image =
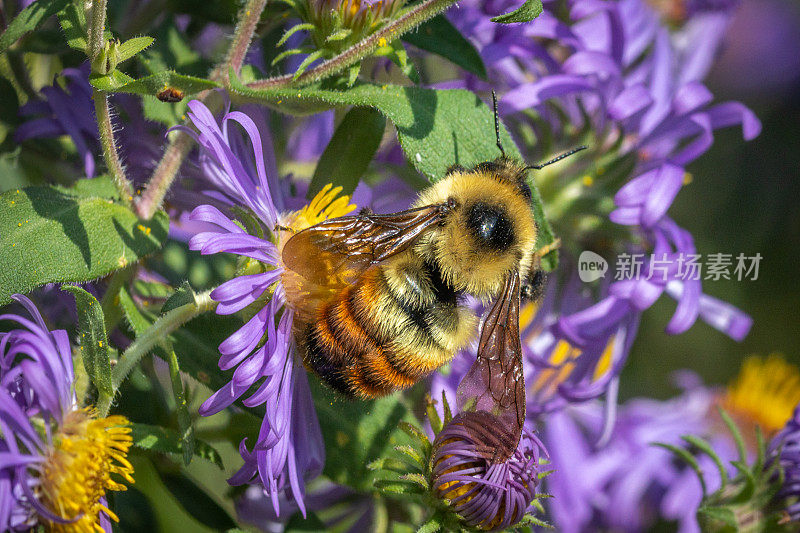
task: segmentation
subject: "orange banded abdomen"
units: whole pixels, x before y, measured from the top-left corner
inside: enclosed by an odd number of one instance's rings
[[[352,285],[339,292],[336,297],[320,306],[313,322],[301,326],[298,337],[298,344],[305,364],[333,388],[348,395],[370,398],[386,395],[396,390],[406,388],[451,359],[455,352],[451,343],[442,342],[441,322],[452,324],[465,314],[457,308],[456,295],[425,304],[397,294],[386,280],[387,272],[379,265],[369,269]],[[456,324],[457,331],[472,324]]]

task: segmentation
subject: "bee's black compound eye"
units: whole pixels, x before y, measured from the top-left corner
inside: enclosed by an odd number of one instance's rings
[[[501,207],[481,202],[477,202],[470,207],[467,214],[467,225],[479,245],[482,245],[495,251],[503,251],[509,248],[514,242],[513,225],[505,210]]]

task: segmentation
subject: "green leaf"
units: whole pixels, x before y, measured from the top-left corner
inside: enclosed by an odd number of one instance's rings
[[[17,265],[17,267],[0,269],[0,305],[7,303],[13,293],[26,293],[43,284],[58,282],[85,282],[107,275],[161,248],[167,237],[169,219],[165,212],[159,212],[150,220],[140,219],[127,208],[104,198],[70,195],[51,187],[29,187],[7,191],[0,196],[0,265]]]
[[[118,190],[109,176],[98,176],[94,178],[83,178],[76,181],[69,187],[60,186],[56,185],[55,188],[66,195],[77,196],[87,198],[102,198],[114,200],[119,200]]]
[[[178,359],[171,342],[165,340],[162,344],[162,348],[166,354],[174,401],[176,406],[178,426],[183,454],[184,464],[188,466],[192,459],[194,453],[195,443],[194,428],[188,411],[188,407]]]
[[[541,0],[526,0],[522,6],[511,12],[491,18],[492,22],[507,24],[512,23],[520,23],[532,21],[540,15],[543,10],[543,5]]]
[[[375,474],[367,467],[372,460],[394,454],[393,446],[410,444],[410,440],[398,427],[398,422],[413,420],[413,416],[401,401],[401,395],[394,395],[370,401],[356,401],[343,398],[320,383],[318,379],[310,376],[309,380],[317,413],[326,446],[326,459],[323,473],[333,481],[359,490],[370,491]]]
[[[472,43],[462,35],[454,25],[443,15],[438,15],[419,26],[416,30],[403,35],[403,40],[423,50],[440,55],[453,63],[483,79],[488,78],[485,66],[480,55]]]
[[[227,512],[199,486],[192,479],[180,474],[160,471],[159,475],[165,486],[192,518],[216,531],[222,531],[235,527],[235,522]]]
[[[308,511],[305,519],[299,511],[292,515],[285,527],[284,533],[323,533],[329,530],[316,514],[312,511]]]
[[[131,423],[134,446],[145,450],[182,456],[183,452],[183,446],[181,437],[177,431],[168,428],[145,424]],[[204,441],[197,439],[195,443],[194,456],[206,459],[223,470],[223,465],[221,457],[214,447]]]
[[[62,10],[58,14],[59,23],[67,39],[68,46],[72,48],[87,53],[88,47],[85,12],[76,8],[76,4],[71,2]]]
[[[100,393],[108,397],[113,396],[113,388],[111,380],[111,367],[108,341],[104,321],[104,314],[100,304],[95,297],[80,287],[65,284],[61,289],[72,293],[75,297],[79,324],[79,331],[82,357],[85,369],[89,377]]]
[[[493,111],[471,92],[464,90],[437,90],[418,87],[357,83],[349,90],[336,90],[317,84],[299,89],[254,89],[244,86],[231,71],[232,90],[244,100],[269,105],[282,112],[306,112],[310,109],[351,105],[375,108],[392,121],[396,128],[399,141],[409,161],[433,182],[442,178],[450,166],[457,164],[467,167],[500,157],[495,138]],[[536,245],[538,250],[554,242],[553,231],[544,215],[541,199],[532,177],[528,177],[532,192],[532,209],[539,230]],[[521,155],[505,127],[501,125],[501,140],[508,156],[519,159]],[[542,267],[549,272],[557,266],[557,252],[554,250],[542,258]]]
[[[0,36],[0,54],[7,49],[26,33],[34,30],[43,22],[51,16],[59,12],[67,5],[69,0],[37,0],[18,14],[8,25],[5,31]]]
[[[181,285],[164,303],[161,309],[161,314],[167,313],[168,311],[187,304],[192,304],[196,303],[196,295],[188,281],[184,281]]]
[[[308,192],[308,198],[312,198],[328,183],[343,187],[343,194],[351,194],[366,171],[380,144],[385,128],[386,121],[382,114],[373,108],[355,108],[350,110],[342,120],[318,162]]]
[[[147,36],[138,37],[132,38],[120,44],[117,49],[118,56],[116,60],[120,63],[127,60],[146,49],[154,42],[154,38]]]
[[[102,75],[92,74],[89,79],[90,84],[95,88],[102,91],[111,92],[115,91],[118,88],[135,81],[133,78],[118,70],[115,70],[106,75]]]
[[[183,92],[187,96],[209,89],[220,87],[218,83],[206,79],[180,74],[170,71],[161,72],[135,80],[117,70],[109,75],[90,77],[90,83],[99,90],[117,93],[129,93],[154,96],[168,88],[173,88]]]

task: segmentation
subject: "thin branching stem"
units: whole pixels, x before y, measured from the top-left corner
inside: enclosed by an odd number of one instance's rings
[[[107,94],[94,88],[92,95],[104,160],[122,201],[126,205],[130,205],[133,198],[133,189],[131,183],[125,175],[125,171],[117,150],[110,108]],[[106,17],[106,0],[93,0],[88,31],[89,43],[89,57],[94,70],[97,66],[98,58],[102,58],[105,42],[104,34]]]
[[[137,203],[137,212],[144,218],[150,219],[160,207],[182,164],[191,149],[192,145],[190,137],[182,132],[175,132],[172,137],[160,161],[147,184],[143,193]],[[225,58],[210,74],[209,78],[227,85],[230,68],[239,73],[262,13],[266,5],[266,0],[249,0],[239,13],[238,21],[228,53]],[[198,95],[198,100],[205,101],[211,91],[206,91]]]
[[[92,96],[94,103],[96,117],[104,159],[122,201],[126,205],[130,205],[133,199],[133,191],[131,183],[126,177],[124,167],[117,151],[109,103],[107,94],[94,88]]]
[[[412,8],[400,17],[338,55],[326,61],[295,78],[293,74],[289,74],[252,82],[247,85],[253,89],[268,89],[303,86],[319,81],[342,71],[372,54],[380,47],[392,42],[403,34],[442,12],[456,2],[456,0],[427,0]]]
[[[213,310],[217,304],[210,296],[210,290],[196,295],[195,301],[171,310],[161,316],[146,330],[133,341],[124,352],[112,371],[112,387],[116,392],[133,368],[139,363],[141,359],[164,341],[171,333],[190,320],[199,315]]]

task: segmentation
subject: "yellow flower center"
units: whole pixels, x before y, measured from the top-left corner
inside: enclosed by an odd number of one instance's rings
[[[554,396],[559,385],[565,382],[576,368],[577,359],[583,355],[583,350],[570,344],[567,340],[561,339],[556,344],[548,358],[548,362],[554,366],[537,371],[529,390],[542,402]],[[595,366],[592,379],[596,381],[604,376],[610,370],[613,352],[617,339],[616,335],[612,335],[600,355]],[[527,328],[533,320],[538,306],[532,302],[527,302],[520,311],[520,330]],[[529,333],[526,338],[531,339],[541,334],[541,330],[537,329]]]
[[[740,421],[759,425],[766,434],[770,435],[780,430],[791,417],[794,409],[800,401],[800,369],[789,363],[779,354],[773,354],[767,357],[749,356],[744,362],[737,377],[727,388],[719,400],[720,405]]]
[[[300,210],[290,213],[283,222],[283,225],[289,228],[295,233],[329,219],[344,216],[348,214],[357,207],[353,204],[349,203],[350,198],[347,194],[337,198],[343,189],[341,186],[335,188],[329,183],[305,206]]]
[[[48,531],[78,533],[102,532],[98,516],[102,511],[111,519],[118,522],[118,517],[100,501],[107,490],[124,491],[128,487],[112,479],[112,474],[118,474],[129,483],[133,483],[133,468],[126,456],[132,442],[128,420],[122,416],[112,416],[105,418],[97,418],[96,411],[88,408],[71,412],[67,415],[59,431],[53,439],[53,446],[43,466],[38,498],[55,515],[74,521],[64,524],[53,523],[43,519]]]

